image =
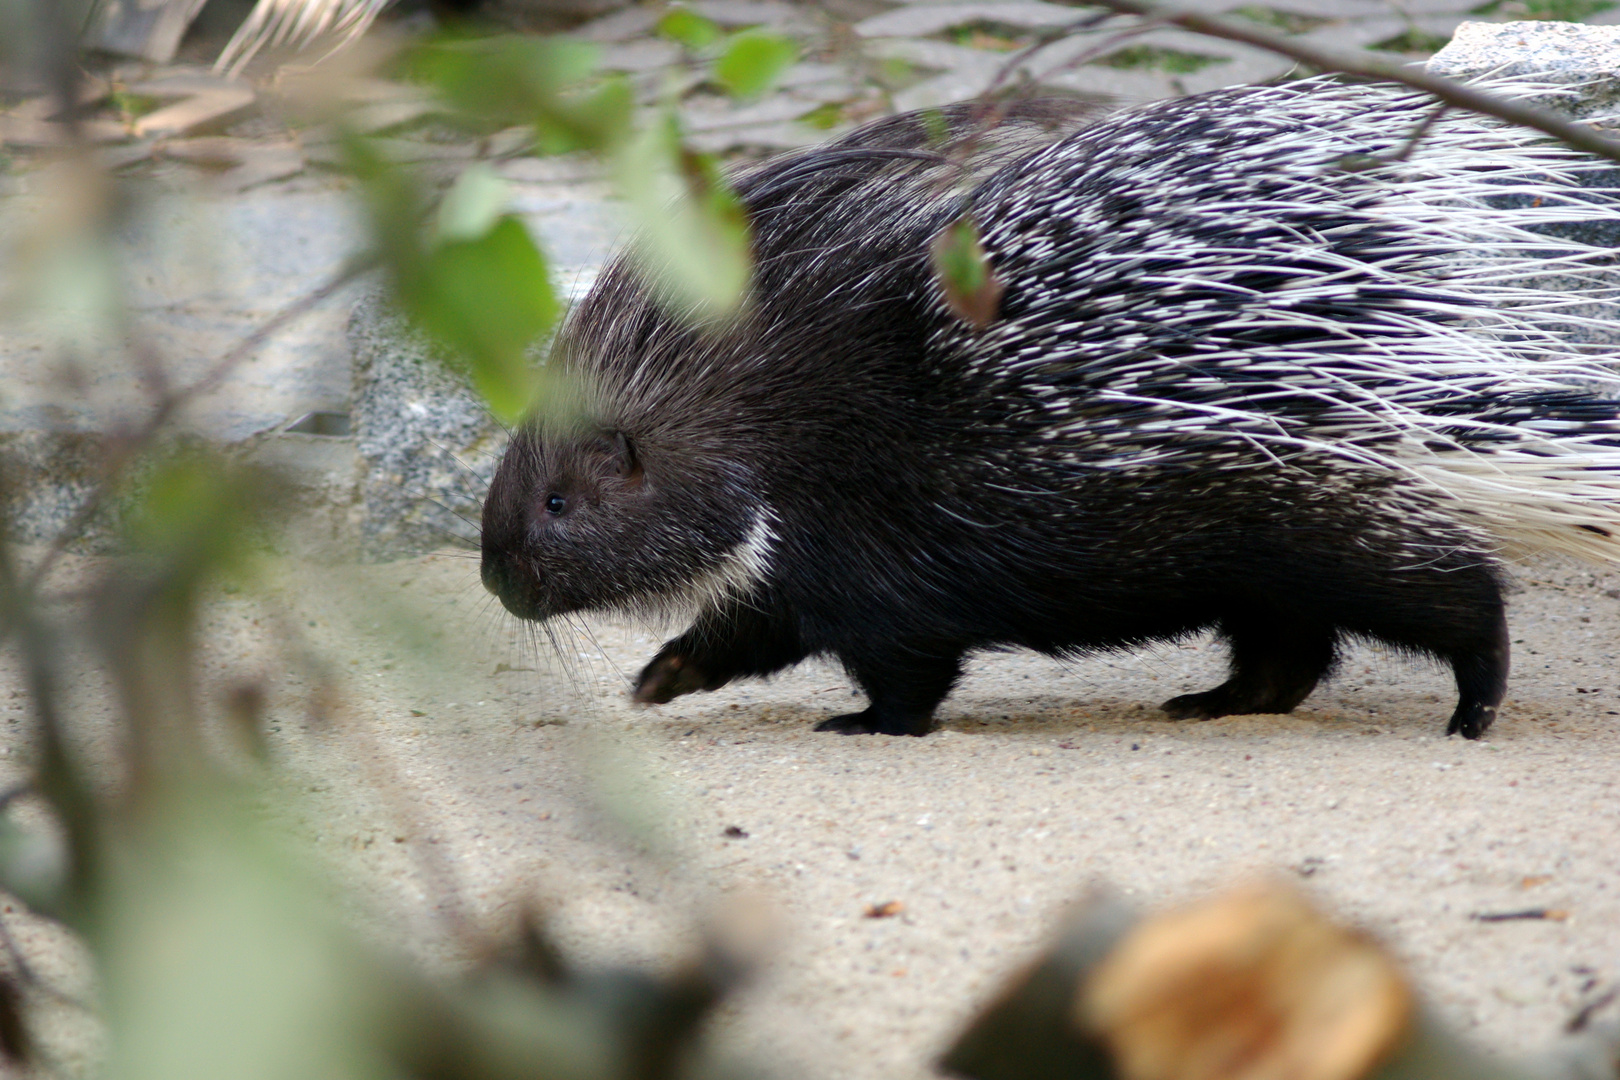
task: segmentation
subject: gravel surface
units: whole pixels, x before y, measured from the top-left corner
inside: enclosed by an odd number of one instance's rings
[[[1351,651],[1339,676],[1295,714],[1177,723],[1159,720],[1157,701],[1219,681],[1222,655],[1208,640],[1062,664],[1021,653],[980,658],[942,710],[943,730],[923,740],[814,734],[812,722],[852,706],[847,678],[821,663],[648,710],[627,704],[624,684],[662,639],[651,629],[595,621],[545,637],[508,619],[478,588],[475,561],[447,553],[367,568],[292,566],[288,580],[213,601],[203,628],[210,686],[264,673],[276,688],[269,735],[286,817],[354,887],[353,913],[370,935],[452,969],[468,959],[462,924],[506,934],[525,905],[541,905],[573,955],[612,963],[669,964],[691,947],[694,921],[727,893],[763,897],[781,920],[780,948],[758,985],[723,1018],[722,1032],[738,1050],[807,1077],[918,1077],[1010,969],[1032,956],[1066,904],[1104,881],[1146,906],[1171,904],[1260,869],[1297,876],[1334,910],[1369,927],[1396,948],[1440,1012],[1493,1049],[1529,1052],[1551,1039],[1572,1012],[1620,978],[1620,687],[1614,665],[1620,621],[1620,575],[1551,562],[1528,565],[1511,609],[1517,664],[1502,721],[1479,744],[1441,737],[1452,693],[1442,673],[1370,648]],[[309,678],[286,660],[289,639],[312,645],[340,675],[331,721],[308,721]],[[110,710],[91,661],[73,689],[88,746],[107,754]],[[11,918],[40,967],[73,982],[72,952],[56,934]],[[6,773],[25,759],[23,701],[9,672],[0,679]],[[1482,923],[1473,914],[1549,908],[1563,919]],[[899,913],[875,919],[867,911],[893,900]]]

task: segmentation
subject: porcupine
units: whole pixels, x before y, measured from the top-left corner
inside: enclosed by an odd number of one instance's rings
[[[515,435],[489,491],[483,517],[482,580],[513,614],[533,620],[581,610],[696,608],[694,624],[664,645],[640,673],[633,696],[651,704],[821,655],[838,659],[870,700],[866,710],[822,721],[817,730],[924,735],[971,651],[1022,647],[1064,657],[1217,631],[1230,647],[1231,676],[1218,687],[1165,702],[1173,718],[1293,710],[1332,669],[1345,639],[1374,640],[1451,665],[1460,697],[1446,731],[1475,739],[1490,726],[1505,692],[1509,659],[1503,561],[1536,550],[1620,559],[1620,407],[1589,389],[1611,375],[1566,334],[1602,284],[1609,253],[1570,237],[1570,223],[1616,220],[1616,192],[1590,185],[1601,165],[1533,134],[1467,113],[1441,115],[1406,156],[1398,153],[1433,105],[1405,89],[1317,80],[1235,89],[1137,107],[1050,136],[928,148],[928,121],[904,116],[741,174],[734,183],[750,218],[756,267],[744,315],[718,328],[685,317],[634,258],[615,261],[564,323],[549,362],[583,386],[581,411],[564,420],[537,417]],[[1002,297],[992,320],[978,326],[955,314],[929,254],[936,236],[964,215],[975,223]],[[964,106],[944,115],[958,141],[975,115]],[[1560,290],[1523,288],[1525,276],[1562,274]]]

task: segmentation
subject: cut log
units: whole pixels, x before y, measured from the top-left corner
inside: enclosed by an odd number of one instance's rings
[[[1424,1008],[1389,953],[1373,939],[1324,916],[1291,885],[1273,881],[1243,887],[1180,910],[1138,920],[1116,897],[1099,896],[1081,907],[1048,953],[1012,979],[1001,994],[968,1028],[941,1062],[945,1071],[974,1080],[1620,1080],[1620,1027],[1593,1028],[1561,1040],[1535,1062],[1515,1063],[1481,1056]]]

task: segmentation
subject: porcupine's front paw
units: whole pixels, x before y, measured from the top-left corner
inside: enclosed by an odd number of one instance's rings
[[[664,704],[680,696],[702,690],[712,690],[723,684],[725,680],[717,679],[690,657],[676,652],[666,651],[660,653],[642,669],[632,694],[633,701],[645,704]]]

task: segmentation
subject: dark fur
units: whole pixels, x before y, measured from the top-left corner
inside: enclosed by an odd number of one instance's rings
[[[1330,670],[1345,637],[1377,639],[1451,664],[1461,699],[1447,729],[1473,739],[1488,727],[1505,690],[1508,648],[1498,570],[1474,534],[1413,521],[1393,480],[1349,496],[1322,489],[1313,476],[1188,467],[1151,473],[1075,468],[1028,452],[1041,433],[1029,407],[936,344],[963,335],[933,294],[928,244],[964,208],[976,181],[1017,153],[1071,129],[1078,119],[1046,105],[1013,117],[960,165],[943,163],[915,116],[883,122],[827,147],[768,164],[738,181],[756,236],[756,281],[747,315],[723,330],[704,330],[665,311],[629,260],[616,262],[568,320],[551,363],[582,376],[583,419],[532,421],[515,436],[484,508],[483,581],[515,615],[536,620],[576,610],[655,608],[713,569],[745,539],[765,506],[774,540],[765,578],[709,607],[646,665],[634,693],[648,703],[779,670],[812,655],[836,656],[870,698],[866,710],[824,721],[818,730],[923,735],[971,651],[1015,646],[1063,656],[1173,639],[1214,627],[1232,646],[1232,676],[1220,687],[1165,703],[1173,717],[1291,711]],[[948,114],[955,136],[974,127],[970,112]],[[992,194],[1018,181],[1015,166],[984,187]],[[1026,302],[1013,272],[1003,310]],[[1412,562],[1417,528],[1428,559]],[[565,500],[561,516],[545,509],[553,494]]]

